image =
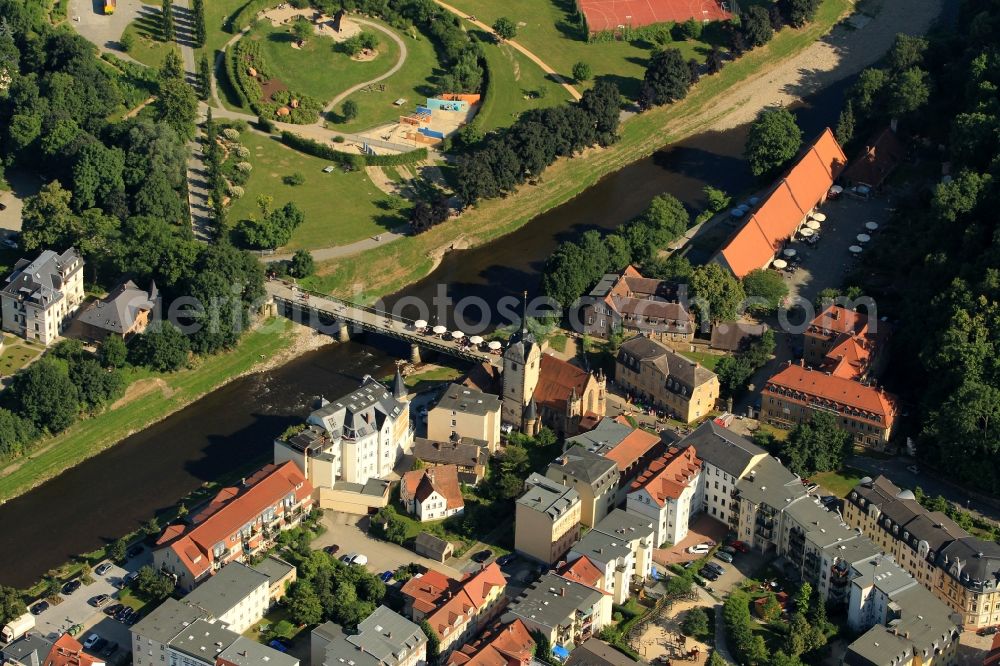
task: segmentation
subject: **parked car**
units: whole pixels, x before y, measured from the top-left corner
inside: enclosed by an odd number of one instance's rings
[[[718,571],[712,570],[702,569],[701,574],[702,577],[710,581],[716,581],[721,575]]]
[[[703,564],[702,571],[710,570],[715,571],[721,574],[725,572],[725,569],[719,564],[715,562],[710,561]]]
[[[105,608],[103,611],[104,614],[110,617],[115,617],[124,607],[124,605],[120,603],[116,603]]]
[[[141,614],[136,610],[132,609],[129,614],[127,618],[124,622],[127,626],[132,626],[138,622],[141,618]]]
[[[130,572],[123,577],[122,581],[124,586],[128,586],[137,580],[139,576],[138,572]]]
[[[89,600],[90,605],[99,608],[108,603],[111,599],[110,595],[105,594],[101,594],[93,597]]]
[[[828,508],[834,505],[839,503],[839,499],[835,496],[831,495],[827,495],[820,498],[821,505],[822,504]]]
[[[742,553],[748,553],[750,549],[748,545],[744,542],[737,540],[730,542],[730,546],[738,551]]]
[[[107,572],[111,570],[112,566],[111,562],[104,562],[95,568],[94,573],[101,576],[106,574]]]
[[[703,544],[700,544],[691,546],[686,550],[690,554],[707,554],[712,549],[707,545]]]
[[[368,559],[364,554],[351,553],[340,557],[341,561],[348,564],[363,566],[367,565]]]
[[[999,628],[995,626],[990,626],[988,627],[983,627],[977,631],[977,635],[982,636],[986,636],[996,634]]]
[[[733,556],[729,553],[721,550],[716,552],[714,556],[718,559],[725,562],[729,563],[733,562]]]
[[[140,555],[144,550],[143,545],[135,545],[127,550],[126,555],[126,559],[132,559]]]
[[[478,552],[474,554],[471,558],[473,562],[479,563],[483,563],[487,561],[493,554],[491,550],[486,549]]]
[[[83,643],[83,648],[89,650],[94,648],[94,647],[101,639],[99,635],[94,632],[87,637]]]
[[[383,583],[387,583],[394,577],[394,571],[388,570],[379,575]]]
[[[101,653],[103,657],[108,657],[112,656],[119,647],[118,643],[114,641],[110,641],[105,647]]]
[[[517,553],[509,553],[500,557],[496,561],[499,566],[505,566],[510,563],[517,559]]]
[[[44,612],[49,608],[49,602],[42,600],[33,605],[30,609],[31,615],[39,615]]]
[[[913,474],[919,474],[919,469],[917,465],[911,465],[906,468],[907,470]]]
[[[338,544],[333,544],[327,546],[323,548],[323,552],[324,552],[332,556],[339,552],[340,548]]]
[[[75,579],[67,582],[62,586],[61,591],[62,595],[70,595],[80,588],[82,583],[81,583],[80,579]]]
[[[114,614],[114,618],[119,621],[124,622],[124,621],[132,611],[131,607],[124,605],[120,605],[120,607],[116,610]]]

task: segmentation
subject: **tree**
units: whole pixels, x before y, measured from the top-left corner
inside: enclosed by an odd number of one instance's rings
[[[79,410],[79,396],[78,389],[70,379],[66,362],[52,358],[42,357],[15,376],[9,390],[19,404],[17,411],[39,428],[53,433],[60,432],[73,423]]]
[[[202,54],[198,66],[199,100],[207,101],[210,97],[211,93],[212,71],[210,61],[207,54]]]
[[[136,581],[136,586],[139,592],[148,599],[154,601],[159,601],[167,598],[174,590],[174,584],[172,580],[154,569],[151,565],[146,565],[139,569]]]
[[[853,102],[849,99],[839,116],[835,134],[837,140],[843,147],[850,143],[854,136],[856,121],[854,111]]]
[[[289,263],[288,272],[292,277],[301,278],[307,277],[313,273],[315,269],[315,263],[310,251],[303,249],[296,251]]]
[[[689,68],[680,51],[675,48],[670,48],[654,53],[647,66],[640,91],[639,100],[640,106],[645,109],[683,99],[687,94],[691,84]]]
[[[703,193],[707,201],[708,206],[708,210],[714,213],[720,212],[728,207],[732,201],[732,197],[722,190],[706,185],[703,189]]]
[[[572,76],[576,81],[581,83],[590,80],[592,77],[592,68],[588,63],[581,61],[574,63],[572,70]]]
[[[300,18],[293,23],[293,32],[296,38],[301,42],[305,41],[314,34],[314,30],[309,20],[303,17],[298,17]]]
[[[783,648],[786,653],[790,655],[797,656],[806,651],[808,634],[810,630],[809,624],[805,616],[802,612],[795,612],[790,620]]]
[[[310,582],[306,580],[298,580],[293,585],[289,593],[288,610],[292,619],[299,625],[310,624],[315,624],[321,621],[323,617],[323,609],[319,597]]]
[[[743,287],[735,277],[716,263],[709,263],[695,269],[691,277],[690,284],[693,300],[692,304],[700,319],[704,323],[735,319],[740,305],[745,299]]]
[[[673,253],[664,259],[657,258],[643,264],[642,274],[660,280],[682,284],[689,281],[694,269],[689,260],[681,254]]]
[[[25,198],[22,214],[22,239],[26,250],[36,250],[44,248],[68,248],[79,234],[80,220],[73,212],[70,206],[72,195],[70,191],[63,188],[58,180],[53,180],[42,187],[38,194]]]
[[[166,321],[152,323],[146,331],[134,339],[129,354],[129,359],[132,364],[147,367],[160,372],[169,372],[178,370],[186,364],[190,348],[190,344],[187,338],[173,323]]]
[[[850,92],[849,99],[853,102],[855,111],[865,118],[871,118],[877,115],[886,91],[888,79],[887,73],[883,70],[874,68],[867,68],[862,71]]]
[[[591,122],[595,130],[595,139],[604,147],[613,143],[617,140],[617,131],[620,121],[621,93],[616,83],[606,80],[600,80],[589,90],[584,92],[578,107],[586,112],[586,116],[570,111],[568,115],[561,115],[567,124],[580,125]],[[593,140],[588,137],[576,141],[580,145],[590,145]]]
[[[721,655],[717,650],[713,650],[707,662],[707,666],[730,666],[728,662]]]
[[[353,100],[348,99],[343,104],[341,110],[341,114],[345,122],[353,121],[357,116],[359,111],[357,103]]]
[[[22,456],[26,451],[26,447],[37,435],[37,430],[30,421],[6,409],[0,408],[0,459],[8,460]]]
[[[706,60],[706,66],[710,74],[716,74],[720,72],[724,66],[725,58],[721,49],[716,46],[710,50]]]
[[[807,582],[803,582],[799,589],[799,590],[795,597],[795,611],[801,613],[807,613],[810,607],[810,600],[812,595],[813,589],[811,584]]]
[[[709,635],[710,632],[707,614],[704,609],[700,607],[690,609],[686,612],[680,628],[684,634],[696,638],[700,638]]]
[[[797,155],[802,142],[802,132],[796,123],[794,116],[786,108],[771,108],[761,111],[749,129],[744,154],[750,165],[752,172],[756,177],[774,173]]]
[[[767,623],[771,623],[780,617],[782,609],[774,594],[768,594],[765,601],[761,606],[759,610],[760,617]]]
[[[200,47],[204,46],[207,32],[206,27],[204,0],[193,0],[192,11],[193,9],[193,33],[195,46]]]
[[[887,57],[887,63],[891,71],[900,72],[922,65],[925,53],[928,47],[928,42],[924,37],[907,35],[903,32],[896,35],[894,43]]]
[[[785,651],[778,650],[771,656],[767,666],[803,666],[803,664],[797,656],[783,652]]]
[[[780,274],[771,270],[755,269],[745,276],[742,281],[744,291],[748,300],[747,308],[750,312],[759,313],[768,313],[777,310],[789,293],[789,288]]]
[[[172,0],[162,0],[161,9],[161,19],[160,24],[162,41],[170,42],[175,39],[175,31],[172,7]]]
[[[0,585],[0,626],[2,626],[26,613],[27,609],[18,590],[12,587],[4,586]]]
[[[695,40],[700,39],[703,29],[703,24],[699,21],[693,18],[691,18],[682,23],[678,24],[677,28],[681,39],[688,40]]]
[[[121,396],[124,392],[126,383],[120,371],[114,370],[108,371],[94,358],[88,355],[72,360],[69,365],[69,377],[78,390],[80,405],[85,411],[92,412]]]
[[[125,163],[124,152],[118,148],[108,148],[96,141],[85,144],[79,151],[72,169],[72,181],[73,203],[78,211],[104,205],[116,194],[122,195],[125,189],[123,174]]]
[[[839,428],[836,417],[826,412],[815,412],[808,422],[798,424],[781,445],[780,455],[789,469],[803,477],[813,473],[840,469],[851,452],[852,438],[850,433]]]
[[[893,77],[889,86],[887,104],[889,113],[896,117],[902,117],[912,114],[926,104],[930,95],[930,90],[927,78],[927,73],[919,68],[913,67],[902,72]]]
[[[768,12],[763,6],[755,5],[746,9],[741,16],[741,28],[746,39],[752,46],[761,46],[769,42],[772,38],[774,32]]]
[[[788,24],[797,28],[801,27],[813,20],[821,0],[779,0],[778,4],[782,11]]]
[[[767,663],[769,657],[769,653],[763,638],[759,633],[753,635],[752,639],[746,647],[744,654],[749,663],[761,665]]]
[[[294,203],[290,202],[280,208],[266,212],[259,220],[251,217],[240,222],[239,228],[246,243],[252,247],[262,249],[273,249],[287,244],[291,238],[293,232],[304,220],[304,214]]]
[[[126,53],[130,52],[135,47],[135,36],[133,32],[125,30],[119,38],[119,45],[122,51]]]
[[[497,34],[500,39],[504,41],[514,39],[517,33],[517,26],[512,20],[506,17],[499,17],[494,23],[492,27],[493,31]]]
[[[107,556],[114,561],[120,563],[125,561],[127,553],[127,544],[124,538],[118,538],[107,547]]]
[[[166,123],[172,127],[180,136],[189,137],[193,134],[193,127],[197,112],[197,97],[190,85],[180,79],[173,79],[160,84],[159,95],[156,104],[158,120]]]
[[[161,65],[159,71],[159,82],[164,82],[177,79],[183,80],[184,76],[184,63],[177,48],[170,48],[167,52]]]
[[[440,653],[440,639],[437,634],[427,621],[426,619],[420,619],[419,626],[427,638],[427,643],[426,654],[428,662],[433,664],[437,662],[438,657]]]

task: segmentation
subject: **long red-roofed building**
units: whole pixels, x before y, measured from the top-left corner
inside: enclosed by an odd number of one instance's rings
[[[415,622],[425,620],[438,636],[440,654],[444,655],[471,639],[489,622],[496,616],[503,606],[506,581],[498,565],[494,562],[479,571],[467,575],[461,580],[452,579],[436,571],[431,570],[406,582],[400,590],[404,600],[404,613]]]
[[[700,477],[702,462],[697,456],[696,448],[692,445],[682,449],[672,445],[665,455],[653,461],[649,466],[631,485],[627,498],[626,511],[647,517],[654,523],[654,543],[658,545],[667,542],[674,544],[680,543],[687,535],[689,519],[697,510],[695,499]]]
[[[890,440],[898,411],[898,402],[895,396],[878,387],[865,384],[855,380],[807,368],[802,365],[788,364],[766,382],[761,395],[761,418],[768,423],[787,428],[810,420],[815,412],[825,412],[833,414],[839,427],[851,433],[855,443],[872,448],[883,448]]]
[[[244,481],[240,487],[223,488],[208,505],[190,518],[189,524],[176,524],[168,526],[158,540],[153,555],[154,566],[175,576],[179,587],[187,593],[227,563],[239,561],[266,548],[280,531],[293,527],[313,508],[312,486],[293,461],[279,465],[269,464]]]
[[[531,663],[534,652],[535,644],[527,628],[518,618],[509,624],[492,627],[471,643],[467,643],[450,654],[447,661],[447,666],[527,666]]]
[[[741,278],[754,270],[768,267],[786,241],[792,237],[816,206],[824,202],[830,189],[846,165],[846,156],[828,127],[803,153],[795,164],[764,198],[757,209],[751,213],[712,259],[730,270],[736,277]]]

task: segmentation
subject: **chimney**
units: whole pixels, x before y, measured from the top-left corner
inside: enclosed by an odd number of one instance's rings
[[[561,597],[565,596],[565,587],[560,587],[559,591]]]

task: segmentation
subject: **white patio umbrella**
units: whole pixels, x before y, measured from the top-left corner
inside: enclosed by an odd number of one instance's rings
[[[783,252],[784,256],[789,257],[794,257],[797,253],[796,249],[790,248],[786,248]]]
[[[819,230],[821,227],[821,223],[815,220],[810,220],[806,222],[806,228],[814,230]]]
[[[874,231],[878,229],[879,227],[878,223],[877,223],[873,221],[870,221],[865,223],[865,228],[870,231]]]
[[[856,236],[857,240],[861,243],[865,243],[871,240],[871,238],[868,234],[862,233]]]
[[[858,254],[862,252],[863,248],[857,245],[853,245],[848,248],[851,253],[854,254]]]
[[[461,331],[457,330],[451,332],[451,337],[456,340],[459,340],[463,338],[465,334]]]
[[[816,233],[814,229],[807,227],[799,231],[800,235],[806,238],[812,236]]]
[[[427,321],[420,319],[422,320],[416,320],[414,323],[414,327],[419,329],[424,328],[427,326]]]
[[[437,335],[443,334],[447,331],[446,327],[442,325],[436,325],[438,326],[434,326],[432,330],[434,334],[439,334]]]
[[[502,347],[502,343],[498,341],[494,340],[495,341],[490,341],[488,344],[489,349],[494,350],[498,350]]]
[[[834,195],[838,195],[842,193],[843,191],[843,187],[838,185],[833,185],[830,189],[830,193]]]
[[[819,222],[823,222],[827,219],[825,214],[817,212],[817,213],[812,214],[810,217],[814,220],[815,220]]]
[[[782,269],[786,268],[788,264],[785,260],[781,259],[777,259],[773,261],[772,266],[777,269]]]
[[[469,338],[470,343],[475,345],[479,345],[483,342],[483,338],[481,336],[475,335]]]

